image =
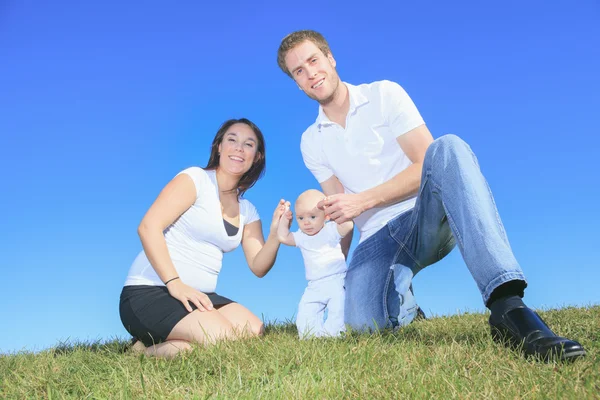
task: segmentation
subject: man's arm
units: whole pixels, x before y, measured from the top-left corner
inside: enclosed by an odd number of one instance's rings
[[[434,139],[425,124],[418,127],[397,138],[397,141],[403,151],[412,162],[413,164],[386,182],[361,193],[366,209],[383,206],[399,202],[417,194],[420,186],[423,163],[427,149]]]
[[[327,197],[342,194],[345,192],[343,186],[337,177],[333,176],[320,184],[323,192]],[[351,227],[347,233],[343,237],[340,242],[341,248],[345,258],[347,260],[348,255],[350,246],[352,241],[353,233],[353,222]]]
[[[413,164],[387,181],[366,191],[355,194],[330,194],[324,202],[326,212],[332,220],[340,224],[353,219],[369,209],[397,203],[414,195],[418,192],[421,181],[421,175],[424,158],[428,147],[433,142],[433,138],[427,127],[423,124],[398,137],[397,142]],[[333,177],[323,183],[322,186],[325,192],[325,184],[334,179],[339,183],[338,179]],[[334,187],[331,182],[328,187]]]

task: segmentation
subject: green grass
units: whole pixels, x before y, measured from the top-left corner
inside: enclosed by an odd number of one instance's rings
[[[249,398],[315,399],[330,398],[361,399],[389,398],[400,399],[424,398],[431,399],[466,398],[481,399],[511,398],[587,399],[600,398],[600,306],[569,308],[539,312],[557,333],[582,341],[588,352],[588,356],[573,363],[543,363],[528,359],[493,342],[490,337],[486,314],[466,314],[420,321],[396,332],[384,332],[380,334],[351,334],[342,339],[297,340],[293,324],[270,324],[264,337],[200,348],[171,360],[157,359],[125,352],[126,340],[116,340],[104,343],[62,345],[40,353],[20,353],[0,356],[0,398],[96,399],[142,398],[146,399],[181,398]]]

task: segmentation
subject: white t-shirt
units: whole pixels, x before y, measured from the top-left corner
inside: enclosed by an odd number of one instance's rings
[[[346,129],[328,119],[321,106],[317,120],[302,134],[301,145],[302,155],[306,166],[313,174],[320,184],[335,175],[343,185],[345,193],[359,193],[386,182],[412,164],[397,142],[398,137],[425,123],[413,102],[401,86],[396,83],[384,80],[357,86],[344,83],[349,89],[350,106],[346,121]],[[416,196],[392,205],[370,209],[354,220],[361,234],[359,243],[363,241],[386,225],[389,220],[414,207]]]
[[[219,196],[219,191],[214,170],[207,170],[197,167],[191,167],[177,174],[185,173],[191,177],[196,188],[196,202],[163,232],[170,256],[182,282],[202,292],[215,292],[218,275],[221,269],[223,253],[231,251],[238,247],[241,241],[244,226],[259,219],[258,211],[247,199],[240,199],[239,205],[240,215],[240,225],[237,234],[233,236],[228,236],[223,221]],[[164,286],[142,249],[133,263],[126,280],[125,285],[145,285]]]
[[[306,279],[312,281],[336,274],[345,272],[347,268],[344,256],[341,249],[340,241],[342,237],[339,233],[335,222],[327,222],[319,232],[311,236],[304,233],[300,230],[292,232],[296,245],[301,251],[304,260]]]

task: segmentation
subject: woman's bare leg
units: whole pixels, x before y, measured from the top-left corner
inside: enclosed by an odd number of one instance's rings
[[[167,358],[171,358],[177,355],[182,352],[188,351],[192,348],[190,343],[186,341],[180,340],[167,340],[167,341],[154,345],[145,348],[144,354],[148,356],[153,356]]]
[[[231,324],[234,330],[238,335],[249,336],[261,336],[264,332],[264,326],[262,321],[245,307],[237,303],[230,303],[218,309],[218,312],[226,318]]]
[[[216,310],[202,312],[198,310],[194,310],[177,323],[167,338],[167,340],[182,340],[193,343],[206,344],[215,342],[219,340],[233,339],[233,326],[221,313]]]
[[[231,303],[216,310],[202,312],[195,310],[176,324],[165,342],[144,348],[142,343],[138,341],[133,347],[134,352],[142,352],[149,356],[171,358],[183,351],[189,351],[192,343],[206,344],[213,343],[218,340],[235,340],[242,337],[262,335],[265,329],[261,320],[244,307],[236,303]]]

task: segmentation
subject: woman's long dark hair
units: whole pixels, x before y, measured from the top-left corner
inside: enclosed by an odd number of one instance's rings
[[[216,133],[212,143],[210,157],[207,166],[203,169],[210,170],[215,170],[219,165],[219,159],[220,157],[218,148],[221,143],[226,132],[233,124],[241,123],[245,124],[251,128],[257,137],[256,152],[254,161],[251,167],[240,179],[237,188],[239,197],[243,196],[245,192],[249,189],[264,175],[266,164],[266,156],[265,143],[263,135],[259,128],[252,122],[244,117],[239,119],[231,119],[224,122]]]

